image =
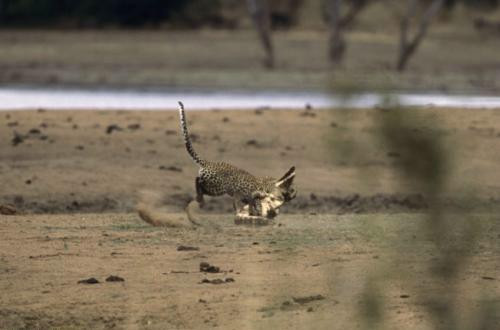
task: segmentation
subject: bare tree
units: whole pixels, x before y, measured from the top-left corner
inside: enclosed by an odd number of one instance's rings
[[[419,23],[418,30],[410,42],[409,38],[410,20],[417,15],[419,0],[408,0],[406,13],[401,20],[400,31],[400,47],[397,65],[397,70],[401,72],[406,69],[408,61],[414,53],[425,36],[432,20],[443,6],[445,0],[433,0],[423,13]]]
[[[247,0],[247,2],[252,20],[257,31],[259,36],[260,41],[265,52],[264,66],[268,68],[274,68],[274,51],[271,36],[271,26],[269,5],[267,0]]]
[[[341,24],[341,14],[340,12],[342,4],[342,0],[331,0],[329,5],[329,23],[330,27],[329,50],[329,57],[331,62],[335,64],[340,63],[343,57],[346,48],[345,41]]]
[[[346,14],[341,18],[340,23],[341,27],[345,28],[349,28],[353,23],[358,14],[366,7],[370,1],[368,0],[351,0],[349,8]],[[371,2],[375,2],[377,0],[371,0]]]
[[[341,13],[343,2],[342,0],[330,0],[328,4],[327,13],[327,17],[330,27],[329,50],[329,57],[331,62],[335,64],[340,63],[345,52],[346,46],[344,35],[344,30],[350,27],[359,13],[363,10],[370,1],[366,0],[353,0],[349,1],[350,5],[345,15],[343,17]],[[374,0],[370,2],[376,1]]]

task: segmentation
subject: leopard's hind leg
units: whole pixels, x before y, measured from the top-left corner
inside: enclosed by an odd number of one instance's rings
[[[204,206],[205,202],[203,197],[204,193],[202,184],[201,179],[200,177],[196,177],[195,181],[196,195],[196,200],[198,203],[200,207],[200,208]]]

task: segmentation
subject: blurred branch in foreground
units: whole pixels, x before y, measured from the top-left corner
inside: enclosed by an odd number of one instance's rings
[[[379,108],[368,110],[340,109],[334,112],[336,122],[343,126],[333,126],[331,133],[336,167],[347,166],[356,170],[359,182],[359,192],[369,188],[373,193],[387,188],[387,177],[395,179],[389,188],[395,193],[414,192],[421,194],[427,206],[416,213],[369,215],[370,219],[360,232],[367,234],[379,249],[384,252],[384,261],[378,258],[372,263],[359,268],[358,272],[363,273],[364,283],[357,307],[356,319],[366,329],[387,329],[403,322],[413,329],[496,329],[500,307],[494,287],[485,281],[494,281],[498,277],[484,274],[498,274],[498,266],[483,268],[482,264],[498,255],[498,218],[490,209],[481,207],[478,197],[474,195],[475,187],[465,185],[466,179],[460,175],[461,169],[473,166],[468,160],[474,153],[464,157],[460,144],[472,137],[466,132],[454,135],[455,114],[448,109],[424,108],[402,108],[395,99],[388,99]],[[389,159],[378,156],[390,154]],[[478,186],[485,182],[476,181]],[[360,126],[365,133],[360,133]]]

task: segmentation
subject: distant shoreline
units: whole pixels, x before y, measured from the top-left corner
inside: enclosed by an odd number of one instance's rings
[[[42,87],[33,85],[20,87],[0,87],[0,110],[19,110],[48,109],[61,110],[82,109],[139,110],[161,110],[176,109],[178,100],[183,100],[190,109],[207,110],[216,109],[221,110],[267,108],[292,109],[299,110],[307,108],[313,108],[322,109],[334,107],[353,108],[369,108],[393,105],[416,107],[489,108],[500,108],[500,97],[491,95],[474,95],[432,92],[425,93],[397,92],[365,92],[342,95],[342,94],[313,91],[271,90],[266,91],[238,89],[176,88],[158,88],[152,89],[146,88],[134,89],[55,87]]]

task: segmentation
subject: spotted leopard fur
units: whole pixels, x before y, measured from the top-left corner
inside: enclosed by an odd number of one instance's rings
[[[291,167],[280,179],[276,179],[269,177],[258,178],[244,170],[224,162],[214,162],[201,159],[195,151],[192,144],[187,127],[185,112],[182,102],[179,102],[179,111],[181,127],[187,152],[195,163],[199,166],[199,173],[195,180],[196,194],[196,199],[200,206],[204,205],[204,195],[213,196],[220,196],[226,194],[233,197],[234,208],[238,215],[243,215],[272,218],[276,216],[282,204],[291,200],[296,197],[296,192],[293,186],[293,182],[295,175],[295,167]]]

